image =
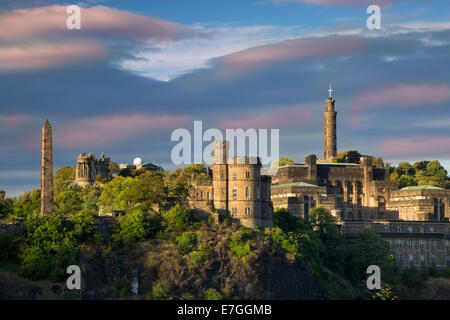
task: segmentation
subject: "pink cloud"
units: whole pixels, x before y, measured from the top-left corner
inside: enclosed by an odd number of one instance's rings
[[[409,156],[428,155],[426,156],[435,155],[450,156],[450,137],[434,136],[409,136],[407,137],[393,138],[383,141],[379,146],[379,150],[382,155],[393,156]]]
[[[430,106],[442,104],[450,99],[450,89],[448,86],[441,84],[400,84],[395,86],[368,90],[355,96],[351,101],[352,108],[357,110],[370,109],[387,106],[412,107]]]
[[[297,2],[313,4],[320,5],[362,5],[367,6],[373,4],[379,5],[380,7],[384,7],[384,8],[393,6],[394,0],[379,0],[375,1],[369,0],[272,0],[273,3],[288,3]]]
[[[365,50],[365,43],[362,38],[339,36],[328,36],[330,37],[310,38],[306,38],[282,41],[274,44],[260,46],[248,49],[219,58],[219,63],[230,68],[245,68],[263,66],[275,63],[298,60],[325,58],[330,58],[360,53]]]
[[[82,61],[88,61],[97,60],[103,58],[106,54],[105,50],[102,45],[92,42],[70,42],[62,44],[52,44],[27,47],[0,47],[0,70],[33,70],[62,65],[69,63],[76,63]]]
[[[246,115],[242,115],[230,118],[226,118],[218,121],[217,126],[223,129],[227,128],[232,129],[242,128],[243,129],[253,128],[258,129],[272,129],[293,128],[308,124],[311,119],[311,112],[303,106],[294,106],[292,107],[274,108],[274,110],[253,112]]]
[[[116,114],[85,119],[65,124],[58,127],[54,131],[54,139],[56,144],[61,147],[66,148],[84,147],[99,146],[125,140],[145,133],[170,130],[185,126],[187,125],[188,117],[181,115],[155,114],[147,113],[126,113],[122,114]]]
[[[159,41],[172,40],[189,35],[194,34],[194,29],[178,24],[151,17],[148,17],[117,9],[103,6],[96,6],[88,8],[81,8],[81,30],[68,30],[66,26],[66,21],[69,16],[66,12],[67,6],[54,5],[50,6],[15,10],[7,12],[0,16],[0,40],[22,40],[33,37],[58,34],[64,33],[68,35],[90,34],[113,35],[117,35],[147,40],[154,40]]]
[[[2,124],[6,127],[11,129],[21,127],[25,124],[28,119],[28,116],[22,113],[12,113],[8,114],[0,115],[0,124]]]

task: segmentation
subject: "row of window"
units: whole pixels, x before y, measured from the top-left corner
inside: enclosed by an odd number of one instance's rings
[[[409,263],[414,263],[414,255],[409,253],[408,258]],[[436,257],[435,255],[431,255],[430,258],[430,262],[431,264],[435,264],[436,262]],[[401,264],[402,262],[403,264],[403,257],[402,255],[398,255],[397,258],[397,262]],[[425,256],[423,255],[419,255],[419,261],[423,263],[425,262]]]
[[[425,228],[423,227],[419,227],[415,230],[420,233],[424,233],[425,232]],[[414,232],[414,228],[412,227],[407,227],[407,231],[408,233],[412,233]],[[402,228],[400,227],[395,227],[395,232],[399,233],[402,232]],[[435,231],[434,227],[429,227],[428,232],[430,233],[434,233]],[[389,226],[385,226],[384,228],[384,232],[389,232]]]
[[[397,248],[401,248],[403,243],[403,240],[399,239],[397,240],[396,241],[396,246]],[[414,242],[414,240],[410,239],[407,241],[408,248],[413,248]],[[423,249],[424,247],[425,249],[425,241],[423,240],[419,240],[419,248]],[[435,240],[430,240],[430,248],[435,248],[436,244]],[[445,247],[448,248],[449,246],[449,242],[447,239],[445,242]]]
[[[251,196],[250,189],[249,187],[245,187],[245,198],[250,198]],[[237,199],[237,187],[233,187],[232,194],[233,199]],[[256,198],[259,199],[260,197],[260,190],[259,188],[255,188]]]
[[[245,173],[245,177],[246,179],[250,179],[251,176],[249,171],[246,171]],[[237,178],[237,173],[234,171],[232,174],[233,181],[234,180],[238,179]]]
[[[237,216],[238,214],[238,208],[231,208],[231,214],[232,218],[233,216]],[[251,209],[248,207],[246,207],[245,210],[245,215],[250,215],[251,213]]]

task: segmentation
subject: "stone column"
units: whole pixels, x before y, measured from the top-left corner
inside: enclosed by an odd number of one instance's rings
[[[53,215],[53,168],[52,145],[52,127],[47,119],[42,128],[42,147],[41,152],[42,156],[41,161],[41,210],[40,215]]]

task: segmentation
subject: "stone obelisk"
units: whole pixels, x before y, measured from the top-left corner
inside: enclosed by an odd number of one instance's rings
[[[42,128],[42,147],[41,152],[42,156],[41,161],[41,208],[40,215],[53,215],[53,166],[52,143],[52,128],[48,120],[46,120]]]

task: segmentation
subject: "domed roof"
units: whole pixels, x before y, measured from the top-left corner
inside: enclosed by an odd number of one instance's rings
[[[134,159],[133,162],[134,165],[142,165],[142,159],[139,157],[138,157]]]

